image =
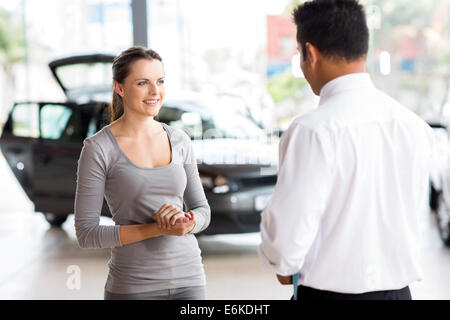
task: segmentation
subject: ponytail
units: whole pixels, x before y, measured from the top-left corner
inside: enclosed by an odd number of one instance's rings
[[[124,107],[122,97],[113,90],[112,103],[110,106],[110,122],[112,122],[116,120],[122,116],[124,112]]]

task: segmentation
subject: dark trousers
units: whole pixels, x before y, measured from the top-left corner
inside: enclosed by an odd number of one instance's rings
[[[377,291],[358,294],[349,294],[327,291],[320,290],[300,285],[297,292],[297,300],[300,301],[328,300],[412,300],[411,294],[408,286],[402,289],[396,290]]]

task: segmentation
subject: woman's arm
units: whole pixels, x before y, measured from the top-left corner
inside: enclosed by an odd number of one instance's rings
[[[185,150],[188,150],[185,158],[184,167],[187,178],[187,185],[184,194],[184,201],[188,211],[192,211],[195,213],[196,221],[195,225],[189,233],[198,233],[206,229],[210,223],[211,214],[210,207],[206,198],[200,178],[192,144],[188,136],[186,134],[186,146]]]
[[[160,236],[163,234],[163,230],[159,228],[156,223],[148,223],[150,224],[134,225],[121,225],[119,229],[120,238],[122,245],[125,245],[141,241],[147,239]]]
[[[139,225],[124,225],[120,226],[120,235],[121,243],[125,245],[141,241],[146,239],[160,236],[165,235],[170,235],[181,236],[191,231],[195,224],[195,217],[192,212],[188,214],[189,218],[187,217],[178,219],[176,223],[170,226],[165,227],[159,227],[156,222],[147,224]]]
[[[108,226],[100,225],[100,216],[103,203],[107,166],[106,160],[100,147],[97,143],[89,139],[85,139],[78,163],[77,176],[77,183],[75,199],[75,229],[78,242],[81,248],[109,248],[121,246],[119,231],[119,226]]]

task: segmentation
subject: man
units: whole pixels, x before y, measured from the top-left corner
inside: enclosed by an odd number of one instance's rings
[[[271,199],[262,214],[261,229],[262,242],[258,250],[262,262],[273,270],[282,284],[292,284],[291,276],[300,273],[298,290],[299,300],[318,299],[411,299],[409,284],[422,278],[418,259],[419,247],[418,241],[419,233],[418,216],[426,206],[429,174],[433,142],[432,130],[423,120],[391,98],[376,89],[365,69],[369,37],[363,8],[356,0],[317,0],[306,2],[295,9],[293,14],[297,29],[298,50],[301,56],[301,68],[314,93],[320,96],[319,106],[307,114],[296,118],[281,138],[278,181]]]

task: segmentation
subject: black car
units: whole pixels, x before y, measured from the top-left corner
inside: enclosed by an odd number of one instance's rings
[[[60,226],[73,211],[76,186],[76,168],[84,139],[94,134],[108,123],[112,83],[111,65],[114,55],[98,54],[67,57],[53,61],[48,65],[67,97],[66,102],[23,102],[14,104],[1,134],[0,147],[11,169],[35,207],[35,211],[42,212],[51,225]],[[197,159],[200,175],[211,209],[211,223],[203,234],[255,232],[259,230],[260,214],[272,192],[276,182],[278,142],[276,137],[270,137],[271,143],[267,142],[267,134],[252,119],[192,98],[166,99],[157,120],[182,129],[191,136]],[[108,207],[104,201],[102,215],[111,216]]]
[[[450,160],[450,119],[447,119],[440,117],[432,119],[426,119],[427,123],[432,127],[435,133],[436,141],[437,160],[430,177],[429,203],[431,210],[435,215],[439,233],[441,239],[446,246],[450,247]]]

